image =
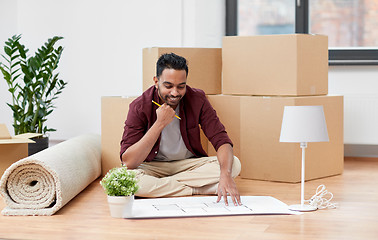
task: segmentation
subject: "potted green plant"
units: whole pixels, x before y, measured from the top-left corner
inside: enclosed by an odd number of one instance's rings
[[[139,187],[137,183],[136,175],[135,171],[129,170],[125,167],[117,167],[119,168],[114,168],[108,171],[104,178],[100,182],[106,193],[111,215],[112,217],[119,218],[127,217],[131,215],[132,211],[132,207],[134,200],[134,194],[138,191]]]
[[[45,42],[45,44],[38,49],[33,56],[28,56],[28,49],[20,43],[21,35],[14,35],[5,42],[4,50],[5,54],[1,57],[6,61],[0,63],[0,69],[7,84],[12,97],[12,102],[6,104],[13,110],[13,125],[15,134],[32,133],[40,133],[42,137],[38,142],[42,142],[42,148],[48,147],[48,138],[46,132],[57,131],[52,128],[48,128],[45,124],[48,115],[50,115],[55,107],[54,102],[65,87],[67,83],[59,78],[59,73],[55,73],[63,50],[62,46],[55,47],[55,45],[62,37],[55,36]],[[33,148],[31,153],[30,148],[35,145],[29,145],[29,155],[40,150]]]

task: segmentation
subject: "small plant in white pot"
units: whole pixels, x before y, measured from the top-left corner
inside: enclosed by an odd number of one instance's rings
[[[108,171],[108,172],[100,182],[105,191],[107,195],[111,216],[117,218],[122,218],[126,217],[131,216],[132,211],[132,207],[134,200],[134,195],[139,188],[137,181],[135,172],[126,168],[128,167],[120,167],[118,168],[114,168]]]

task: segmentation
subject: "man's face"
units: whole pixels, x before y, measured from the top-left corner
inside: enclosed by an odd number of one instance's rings
[[[184,70],[164,69],[159,79],[154,76],[155,86],[158,90],[159,98],[169,105],[174,109],[175,109],[186,92],[186,71]]]

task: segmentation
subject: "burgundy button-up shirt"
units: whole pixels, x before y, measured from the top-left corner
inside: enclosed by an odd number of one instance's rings
[[[218,116],[206,97],[204,91],[186,86],[186,93],[180,102],[180,129],[183,140],[188,150],[193,153],[197,157],[205,157],[207,154],[202,147],[200,137],[200,126],[205,134],[216,150],[222,145],[228,143],[232,146],[232,142],[228,136],[224,126],[219,120]],[[152,103],[152,100],[159,102],[159,98],[156,87],[152,86],[130,104],[128,113],[124,128],[124,132],[122,137],[120,154],[121,158],[126,149],[140,140],[157,119],[156,110],[158,106]],[[144,161],[153,161],[159,150],[160,140],[160,136],[147,157]]]

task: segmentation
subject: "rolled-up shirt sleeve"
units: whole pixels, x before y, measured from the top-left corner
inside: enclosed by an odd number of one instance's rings
[[[200,124],[202,129],[204,133],[211,143],[217,152],[218,148],[224,144],[228,143],[232,146],[234,145],[233,144],[226,131],[225,127],[220,121],[217,115],[215,110],[211,105],[207,98],[205,97],[204,99],[200,117]]]
[[[143,114],[140,114],[139,112],[138,106],[135,101],[130,104],[128,113],[127,118],[125,122],[124,131],[122,136],[120,152],[120,157],[122,160],[122,155],[127,149],[128,148],[137,142],[143,137],[147,130],[147,120],[145,117],[143,120]]]

